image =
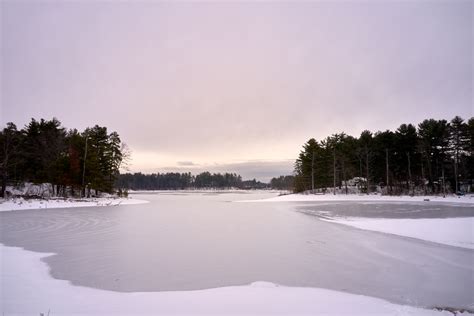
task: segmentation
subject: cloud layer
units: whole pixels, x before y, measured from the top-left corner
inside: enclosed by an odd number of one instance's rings
[[[134,152],[132,168],[144,170],[214,164],[232,167],[232,161],[246,161],[246,169],[257,175],[263,172],[252,161],[287,161],[296,157],[303,142],[312,137],[321,138],[341,130],[357,136],[363,129],[393,129],[405,122],[417,123],[427,117],[451,119],[454,115],[472,116],[473,92],[472,32],[473,28],[472,3],[459,1],[381,2],[227,3],[115,2],[23,2],[3,1],[2,6],[1,54],[2,84],[0,123],[13,121],[22,126],[32,117],[58,117],[66,127],[84,128],[98,123],[117,131]]]

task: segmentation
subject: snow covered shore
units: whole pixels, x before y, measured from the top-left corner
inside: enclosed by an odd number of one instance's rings
[[[27,200],[22,198],[13,198],[15,199],[4,200],[0,199],[0,211],[7,211],[22,210],[37,209],[60,208],[82,207],[101,206],[111,206],[135,204],[140,204],[147,203],[149,201],[130,198],[100,198],[78,199],[47,199],[49,200],[31,199]]]
[[[328,220],[328,221],[358,228],[368,230],[414,238],[437,243],[471,249],[474,249],[474,217],[440,218],[426,218],[414,219],[370,218],[352,217],[335,217]],[[366,195],[298,194],[290,194],[266,199],[250,201],[250,200],[238,202],[342,202],[366,202],[383,203],[387,202],[392,203],[396,202],[405,203],[448,203],[466,206],[474,206],[474,196],[470,195],[458,197],[453,195],[445,197],[439,196],[396,196]]]
[[[311,202],[346,201],[375,202],[438,202],[472,204],[474,205],[474,195],[459,196],[451,195],[445,197],[439,196],[390,196],[375,194],[368,195],[364,194],[356,195],[358,194],[339,194],[335,195],[331,194],[289,194],[266,199],[238,201],[241,202]]]
[[[0,252],[2,256],[0,263],[1,280],[0,295],[2,311],[6,315],[14,314],[35,315],[41,313],[55,315],[111,315],[162,314],[185,315],[195,314],[218,315],[255,315],[259,314],[288,315],[428,315],[453,315],[449,312],[399,305],[375,298],[316,288],[296,288],[281,286],[265,282],[256,282],[246,286],[236,286],[194,291],[122,293],[75,286],[66,281],[53,279],[49,274],[47,264],[39,260],[52,254],[31,252],[15,247],[6,247],[0,243]]]
[[[347,218],[345,219],[335,218],[329,221],[354,227],[362,229],[375,231],[424,240],[452,246],[474,249],[474,217],[462,217],[458,218],[402,219],[383,219],[361,218]]]

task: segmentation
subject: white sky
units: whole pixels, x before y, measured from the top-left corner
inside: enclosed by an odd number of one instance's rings
[[[290,173],[302,144],[312,137],[319,139],[340,131],[357,136],[364,129],[377,130],[394,129],[402,123],[418,123],[425,118],[450,119],[456,115],[466,118],[473,116],[473,3],[468,1],[345,1],[285,2],[181,3],[146,1],[131,2],[67,1],[1,1],[1,89],[0,124],[13,120],[20,128],[32,118],[57,118],[67,127],[80,129],[97,124],[116,130],[133,151],[131,171],[224,171],[239,172],[245,177],[267,180],[273,176]]]

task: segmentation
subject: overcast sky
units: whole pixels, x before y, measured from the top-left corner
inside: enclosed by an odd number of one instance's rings
[[[82,129],[97,124],[116,130],[132,150],[131,170],[147,172],[212,170],[238,172],[246,178],[268,179],[279,174],[289,174],[303,143],[312,137],[319,139],[340,131],[356,136],[363,130],[395,129],[402,123],[418,123],[425,118],[450,119],[456,115],[466,118],[473,116],[473,1],[391,1],[285,2],[181,3],[146,1],[129,2],[69,1],[1,1],[1,91],[0,124],[12,121],[22,128],[31,118],[58,118],[65,127]]]

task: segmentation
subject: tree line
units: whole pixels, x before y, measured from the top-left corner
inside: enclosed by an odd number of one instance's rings
[[[231,188],[246,189],[259,189],[266,188],[267,184],[260,182],[255,179],[251,180],[243,180],[240,175],[233,173],[217,173],[203,172],[196,175],[189,173],[179,173],[172,172],[168,173],[154,173],[150,174],[136,173],[130,173],[120,174],[115,185],[121,190],[169,190],[202,188],[212,188],[227,189]]]
[[[19,130],[14,123],[8,123],[0,132],[0,172],[1,182],[0,197],[5,197],[6,185],[17,185],[28,182],[37,184],[48,183],[52,186],[52,194],[58,196],[90,196],[92,189],[95,193],[102,192],[113,193],[115,181],[121,166],[127,159],[128,153],[125,144],[121,142],[119,135],[115,132],[108,133],[107,128],[96,125],[81,132],[76,129],[65,129],[58,119],[54,118],[50,120],[38,120],[32,119],[24,128]]]
[[[387,130],[373,133],[365,129],[358,138],[342,133],[334,134],[318,141],[312,137],[305,143],[295,163],[294,170],[295,177],[293,187],[296,192],[311,190],[323,192],[330,190],[348,193],[351,185],[357,184],[362,192],[369,193],[378,190],[386,194],[441,194],[451,192],[460,193],[473,190],[474,168],[474,118],[470,118],[467,122],[457,115],[451,121],[443,120],[427,119],[417,125],[402,124],[394,131]]]
[[[283,190],[293,190],[294,186],[294,181],[295,177],[290,175],[282,176],[284,175],[281,176],[272,178],[269,184],[272,189]]]

